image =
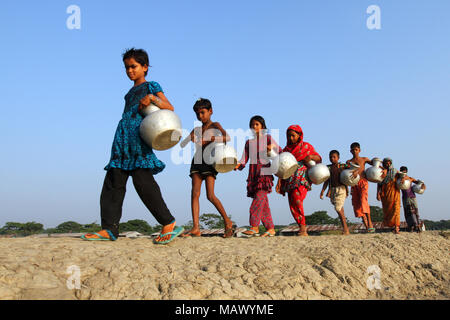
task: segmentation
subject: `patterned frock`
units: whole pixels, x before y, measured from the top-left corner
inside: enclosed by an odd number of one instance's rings
[[[265,134],[246,141],[243,155],[240,162],[239,170],[243,170],[248,161],[250,160],[249,173],[247,181],[247,196],[253,198],[253,199],[250,209],[250,217],[249,221],[251,227],[258,227],[261,221],[267,230],[274,229],[274,225],[267,195],[272,191],[273,183],[274,178],[272,174],[264,174],[263,169],[271,167],[267,157],[261,157],[261,155],[267,153],[267,146],[271,144],[277,153],[281,153],[282,149],[278,145],[274,139],[269,134]]]
[[[262,190],[268,193],[272,192],[273,182],[274,178],[272,174],[261,174],[261,169],[271,167],[266,156],[265,161],[261,161],[260,154],[267,152],[267,146],[271,144],[273,145],[277,153],[281,153],[282,149],[278,145],[274,139],[267,133],[265,136],[250,140],[247,140],[245,145],[244,152],[240,161],[239,170],[243,170],[248,161],[251,161],[249,169],[249,173],[247,181],[247,196],[253,199],[256,195],[257,191]]]
[[[152,173],[156,174],[160,172],[165,168],[165,164],[157,158],[152,149],[140,138],[139,128],[143,118],[138,111],[139,104],[140,100],[148,94],[152,94],[156,95],[157,92],[163,92],[161,86],[156,82],[153,81],[149,82],[145,82],[137,86],[131,88],[125,96],[125,106],[124,111],[117,127],[111,151],[111,157],[109,162],[104,169],[108,170],[112,168],[119,168],[125,170],[133,170],[139,168],[146,168],[151,169]]]

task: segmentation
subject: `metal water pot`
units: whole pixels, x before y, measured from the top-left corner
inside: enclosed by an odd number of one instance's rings
[[[412,187],[412,191],[413,189],[414,193],[419,194],[423,194],[425,190],[426,189],[422,188],[422,187],[424,183],[420,180],[416,180],[418,181],[414,183]]]
[[[403,180],[403,184],[401,181],[406,174],[407,173],[400,172],[398,173],[399,177],[396,182],[397,186],[400,190],[408,190],[411,186],[411,181],[407,179],[406,178],[404,182]]]
[[[206,163],[210,164],[214,167],[216,171],[220,173],[224,173],[232,171],[236,166],[238,162],[237,153],[235,149],[231,146],[221,142],[213,143],[210,144],[205,148],[203,157]]]
[[[299,165],[294,155],[289,152],[284,152],[277,154],[272,150],[269,154],[269,159],[271,159],[271,165],[272,171],[275,175],[281,179],[287,179],[293,175],[298,169]]]
[[[375,183],[379,183],[383,181],[382,174],[383,172],[381,167],[380,167],[382,163],[382,160],[378,158],[373,158],[372,161],[372,167],[366,169],[365,172],[366,179],[371,182]]]
[[[321,163],[317,164],[316,165],[315,161],[312,160],[308,162],[309,168],[307,171],[307,174],[309,179],[312,183],[317,185],[321,184],[329,179],[330,175],[330,172],[327,166]]]
[[[360,166],[354,163],[350,163],[350,168],[348,169],[343,170],[340,174],[340,180],[344,185],[352,187],[353,186],[357,185],[360,180],[360,175],[358,175],[355,177],[352,176],[353,171],[360,168]]]
[[[155,104],[151,104],[142,110],[142,112],[145,116],[141,123],[139,130],[141,138],[143,139],[146,144],[157,150],[166,150],[176,145],[181,138],[182,133],[181,120],[174,112],[166,109],[159,109]]]

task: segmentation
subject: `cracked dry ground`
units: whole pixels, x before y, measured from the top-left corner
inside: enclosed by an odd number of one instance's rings
[[[217,237],[178,239],[165,246],[153,244],[149,238],[131,239],[122,238],[114,242],[90,242],[72,238],[32,238],[0,239],[0,299],[282,299],[450,299],[449,256],[450,240],[447,232],[428,231],[421,234],[403,233],[396,235],[390,233],[341,236],[279,237],[242,239],[238,238],[224,239]],[[74,265],[80,268],[81,289],[68,289],[67,283],[76,284],[72,280],[75,273],[68,273],[68,268]],[[377,266],[380,273],[379,289],[372,287],[374,274],[366,272],[370,266]]]

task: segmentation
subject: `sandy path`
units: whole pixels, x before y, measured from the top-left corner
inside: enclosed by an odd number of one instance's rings
[[[281,237],[242,239],[238,238],[224,239],[218,237],[179,239],[166,246],[155,245],[148,239],[130,239],[122,238],[115,242],[89,242],[71,238],[34,238],[0,239],[0,299],[450,299],[449,257],[450,239],[435,231],[429,231],[421,234],[402,233],[397,236],[391,233],[342,236]],[[72,265],[78,266],[81,273],[81,289],[68,290],[66,281],[70,276],[66,269]],[[367,286],[368,266],[379,266],[381,288],[369,290]]]

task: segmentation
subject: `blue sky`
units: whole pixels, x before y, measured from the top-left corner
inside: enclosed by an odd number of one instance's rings
[[[126,48],[135,47],[148,50],[151,67],[148,80],[159,81],[187,131],[193,127],[195,118],[191,107],[198,97],[207,97],[213,102],[214,118],[227,129],[247,128],[250,117],[258,113],[264,117],[269,128],[281,130],[279,145],[285,146],[284,130],[291,124],[301,124],[306,138],[326,160],[331,149],[339,149],[343,161],[350,158],[349,145],[356,140],[361,143],[363,157],[392,157],[395,166],[408,165],[411,176],[425,180],[428,190],[418,198],[422,219],[448,219],[450,206],[447,200],[450,128],[448,124],[450,100],[450,44],[448,37],[450,30],[450,2],[445,0],[425,1],[311,1],[143,1],[123,2],[74,0],[70,1],[19,1],[2,3],[0,12],[1,60],[1,104],[0,132],[2,136],[0,183],[0,226],[9,221],[35,221],[51,227],[72,219],[81,223],[100,222],[99,198],[115,130],[124,106],[123,98],[132,85],[124,71],[121,55]],[[191,220],[189,164],[175,165],[171,160],[171,151],[155,152],[167,165],[166,170],[156,177],[169,208],[181,224]],[[250,199],[246,197],[246,180],[248,171],[219,174],[215,190],[227,211],[240,226],[248,223]],[[156,221],[140,201],[130,181],[124,204],[122,221],[143,219],[154,225]],[[269,198],[275,224],[293,223],[286,199],[273,192]],[[337,216],[329,201],[319,199],[320,186],[315,186],[304,202],[306,214],[325,209],[332,217]],[[381,30],[369,30],[366,25],[368,5],[379,5],[381,12]],[[73,4],[79,6],[81,13],[81,29],[68,30],[66,9]],[[216,212],[203,191],[201,199],[201,213]],[[376,184],[370,184],[369,204],[382,206],[375,199]],[[355,222],[349,198],[345,204],[346,215]]]

